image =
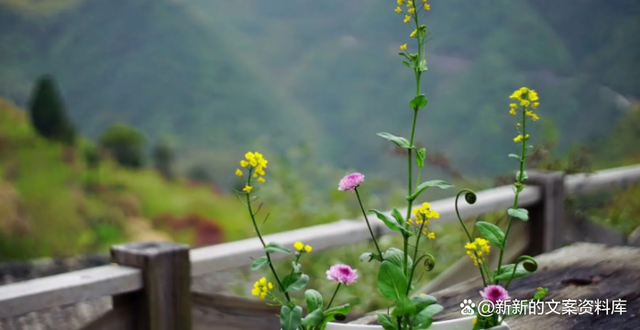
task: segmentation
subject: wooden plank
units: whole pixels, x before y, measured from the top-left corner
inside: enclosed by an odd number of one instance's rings
[[[61,305],[70,304],[98,297],[135,291],[142,288],[142,279],[140,271],[133,268],[108,265],[52,276],[0,286],[0,318],[17,315]]]
[[[130,304],[117,307],[108,311],[89,324],[81,328],[81,330],[138,330],[135,326],[135,317],[136,309],[134,305]]]
[[[564,172],[552,172],[530,171],[528,180],[527,181],[529,185],[536,185],[540,187],[542,194],[541,201],[528,209],[529,213],[529,220],[531,224],[530,239],[531,244],[528,250],[528,254],[535,255],[554,250],[563,246],[565,242],[565,209],[564,205],[566,197],[565,188]]]
[[[295,241],[301,241],[312,246],[315,252],[330,248],[368,240],[370,235],[365,223],[351,220],[342,220],[336,222],[264,236],[265,243],[277,242],[285,246],[292,247]],[[252,261],[251,257],[255,258],[264,255],[261,243],[257,237],[243,240],[209,246],[191,250],[192,275],[196,276],[237,267],[250,265]],[[272,260],[278,260],[288,256],[284,254],[272,254]]]
[[[114,298],[114,307],[118,307],[123,304],[132,304],[136,306],[135,329],[144,330],[188,330],[192,329],[191,312],[191,296],[190,291],[191,281],[189,251],[189,246],[170,242],[140,242],[113,246],[111,250],[112,259],[119,264],[139,268],[142,272],[144,283],[143,289],[138,292]]]
[[[640,165],[634,165],[604,170],[593,173],[568,175],[565,180],[565,185],[567,194],[585,193],[612,187],[619,187],[623,188],[636,183],[640,182]]]

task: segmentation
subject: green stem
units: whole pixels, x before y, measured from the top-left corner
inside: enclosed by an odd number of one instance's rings
[[[408,280],[409,286],[408,284],[406,295],[409,295],[410,288],[412,283],[412,279],[414,274],[415,269],[415,265],[417,262],[418,247],[419,245],[420,239],[422,235],[422,231],[424,227],[425,223],[425,221],[423,221],[421,225],[420,229],[417,235],[414,253],[413,260],[414,260],[414,264],[411,269],[410,276],[409,275]]]
[[[367,216],[365,211],[358,191],[356,187],[354,190],[356,194],[361,210],[365,218],[369,231],[377,250],[381,260],[384,260],[376,238],[373,232],[371,227]]]
[[[512,209],[517,209],[519,195],[523,188],[522,185],[524,175],[526,156],[526,107],[523,107],[522,114],[522,139],[521,146],[520,169],[519,174],[517,180],[516,188],[516,192]],[[498,270],[502,265],[503,255],[506,248],[507,238],[509,234],[512,225],[513,217],[510,216],[508,225],[505,233],[505,237],[503,243],[503,249],[501,249],[499,259],[498,266]],[[495,280],[495,284],[498,284],[499,280]]]
[[[256,222],[254,214],[252,210],[250,198],[250,193],[247,193],[246,195],[248,211],[251,216],[252,221],[255,230],[264,248],[266,245],[261,234]],[[276,271],[273,266],[271,258],[269,253],[265,251],[269,266],[280,288],[284,291],[284,288],[280,279]],[[284,292],[287,302],[291,301],[289,294],[286,292]],[[249,177],[251,177],[251,170],[249,174]],[[249,178],[248,185],[251,183]]]
[[[334,292],[332,297],[329,302],[326,309],[325,310],[325,311],[329,309],[339,289],[341,285],[341,283],[338,283],[338,284]]]

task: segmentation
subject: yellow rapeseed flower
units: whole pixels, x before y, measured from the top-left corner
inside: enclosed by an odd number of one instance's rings
[[[415,37],[417,33],[417,29],[413,29],[415,30],[410,34],[410,37]]]
[[[250,193],[253,188],[252,186],[246,185],[245,186],[242,191],[245,192]]]
[[[415,8],[413,7],[408,9],[408,13],[413,14],[415,14]]]
[[[400,46],[400,50],[405,51],[407,50],[407,45],[406,43]]]
[[[240,163],[241,167],[247,167],[249,164],[247,161],[243,160],[241,160]]]
[[[312,247],[309,245],[305,245],[304,247],[304,251],[308,253],[310,253],[312,251]]]
[[[261,178],[258,178],[258,182],[260,183],[264,183],[266,181],[263,177],[259,177]]]
[[[252,292],[252,295],[257,296],[262,300],[264,300],[268,292],[273,289],[273,285],[271,282],[267,282],[266,278],[262,276],[262,278],[254,283],[254,287],[251,292]]]
[[[408,23],[410,21],[411,17],[412,16],[406,15],[405,16],[405,17],[403,21],[404,23]]]
[[[395,12],[400,13],[402,12],[402,9],[398,6],[397,8],[396,6]]]
[[[412,7],[414,6],[413,0],[409,0],[407,3],[407,7],[411,8]]]
[[[239,177],[241,177],[243,173],[242,172],[240,169],[236,169],[235,174],[236,175]]]
[[[405,2],[405,0],[397,0],[397,4],[400,6],[404,4]]]
[[[533,113],[533,111],[526,111],[526,116],[527,116],[531,117],[533,121],[535,121],[539,120],[539,116],[538,118],[537,114]]]
[[[298,251],[299,251],[303,250],[304,246],[304,244],[302,242],[298,241],[294,243],[294,248]]]
[[[430,232],[427,236],[430,240],[435,240],[436,236],[435,238],[435,234],[434,232]]]
[[[426,4],[425,2],[424,7],[425,12],[426,11],[430,11],[430,4]],[[422,1],[424,2],[426,1],[424,0]]]
[[[429,219],[435,219],[439,218],[439,213],[434,210],[431,210],[430,207],[431,207],[429,203],[425,202],[421,206],[411,211],[415,216],[416,220],[415,221],[416,224],[420,225],[424,223],[425,226],[429,224]],[[412,220],[410,224],[414,224]]]
[[[485,256],[488,256],[490,249],[489,242],[482,238],[476,238],[474,242],[466,243],[465,247],[467,255],[474,261],[474,265],[482,264]]]
[[[523,140],[523,136],[521,135],[516,136],[513,140],[517,143]],[[527,135],[524,137],[524,141],[525,140],[529,139],[530,135],[529,134],[525,134]]]

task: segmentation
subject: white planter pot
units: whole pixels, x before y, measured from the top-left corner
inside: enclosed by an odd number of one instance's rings
[[[427,330],[471,330],[473,327],[473,320],[475,316],[471,316],[469,317],[464,317],[452,320],[438,321],[433,323]],[[324,330],[381,330],[383,329],[381,325],[369,325],[349,324],[345,324],[329,322]],[[490,330],[511,330],[504,321],[502,325],[491,328]]]

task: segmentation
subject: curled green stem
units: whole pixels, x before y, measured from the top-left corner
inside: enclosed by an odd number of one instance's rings
[[[531,272],[535,272],[538,268],[538,264],[534,258],[529,256],[523,255],[518,258],[516,263],[515,264],[511,275],[508,281],[505,286],[506,290],[509,286],[514,277],[518,264],[522,263],[524,267],[527,264],[531,266],[531,269],[526,269]]]

